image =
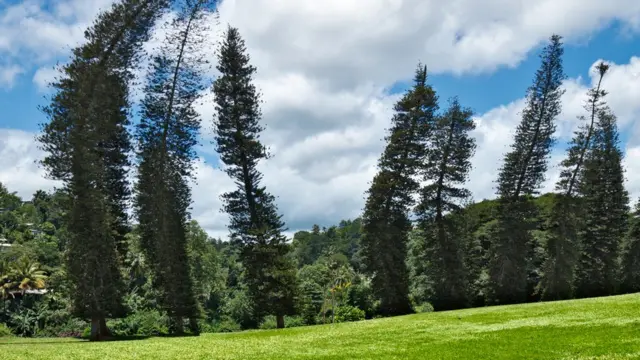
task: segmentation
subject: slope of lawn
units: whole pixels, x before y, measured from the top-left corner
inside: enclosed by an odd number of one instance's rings
[[[640,358],[640,294],[559,302],[495,307],[436,313],[430,313],[350,323],[265,331],[253,331],[229,334],[204,334],[199,337],[167,338],[91,343],[86,341],[63,339],[32,339],[10,338],[0,339],[0,359],[229,359],[479,359],[617,359]]]

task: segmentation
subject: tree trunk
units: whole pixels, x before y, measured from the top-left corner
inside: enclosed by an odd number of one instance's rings
[[[334,298],[334,294],[332,291],[331,302],[332,310],[331,319],[332,325],[335,321],[335,305]]]
[[[100,317],[95,316],[91,318],[91,326],[90,341],[99,341],[101,337],[100,336]]]
[[[195,335],[199,335],[200,333],[200,331],[198,323],[196,318],[190,318],[189,321],[189,328],[192,334]]]
[[[101,317],[99,321],[99,326],[100,336],[102,339],[111,337],[112,335],[110,331],[106,325],[106,319],[103,317]]]
[[[182,316],[174,316],[172,320],[172,324],[171,333],[175,335],[183,335],[184,333],[184,329],[183,320]]]
[[[285,327],[284,319],[284,315],[282,315],[278,314],[277,316],[276,314],[276,327],[277,329],[281,329]]]

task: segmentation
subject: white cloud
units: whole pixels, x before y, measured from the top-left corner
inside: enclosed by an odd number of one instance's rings
[[[67,54],[71,48],[83,40],[83,33],[99,10],[108,6],[115,0],[25,0],[9,5],[3,6],[0,16],[0,57],[16,63],[40,64]]]
[[[224,0],[220,6],[221,21],[238,27],[245,38],[258,69],[267,77],[274,73],[293,72],[323,80],[332,88],[354,88],[367,80],[387,85],[411,75],[405,69],[411,69],[419,58],[428,63],[430,71],[457,73],[490,71],[499,66],[515,66],[538,44],[555,31],[566,36],[570,40],[580,40],[614,20],[635,26],[640,12],[640,3],[634,0],[588,1],[568,0],[563,1],[545,0],[523,2],[500,0],[481,1],[459,0],[446,2],[431,0],[332,0],[319,3],[311,0]]]
[[[224,0],[220,7],[220,24],[237,26],[247,43],[252,62],[258,69],[256,81],[265,101],[263,108],[266,130],[262,138],[276,156],[261,165],[266,186],[278,199],[278,205],[291,229],[308,228],[314,223],[330,225],[341,219],[358,215],[364,204],[363,194],[375,173],[375,165],[384,145],[382,140],[397,96],[388,96],[385,90],[396,82],[410,79],[416,62],[422,59],[429,67],[430,72],[461,74],[490,72],[501,66],[515,66],[554,31],[566,36],[568,42],[582,41],[610,22],[618,19],[630,32],[639,30],[640,2],[633,0],[582,0],[517,2],[505,0],[455,0],[444,3],[433,0],[328,0],[320,3],[312,0]],[[0,56],[6,55],[14,59],[30,55],[39,66],[68,51],[68,46],[82,40],[82,31],[97,11],[97,5],[107,6],[112,0],[63,0],[53,3],[52,12],[46,13],[43,0],[28,0],[11,7],[0,15]],[[494,196],[493,184],[504,153],[510,144],[524,102],[519,99],[479,115],[475,135],[479,143],[469,186],[478,200]],[[212,235],[226,236],[227,215],[220,213],[220,194],[234,186],[225,174],[200,161],[197,166],[197,184],[193,188],[193,215]],[[638,81],[631,75],[640,73],[639,58],[632,58],[629,63],[613,66],[603,85],[611,92],[607,99],[620,119],[621,127],[640,133],[637,119],[640,114]],[[564,142],[570,137],[592,79],[570,79],[565,82],[564,112],[558,127],[558,134]],[[45,185],[12,179],[12,170],[5,171],[0,179],[15,190],[28,194]],[[208,130],[213,111],[209,94],[200,110]],[[555,151],[545,189],[552,189],[556,169],[552,166],[565,154]],[[46,66],[36,72],[32,82],[41,85],[53,74]],[[210,133],[205,130],[202,154],[211,152]],[[1,169],[12,169],[19,156],[12,156]],[[148,50],[157,45],[162,29],[158,28],[153,44],[144,48]],[[29,40],[18,41],[26,33],[34,34]],[[628,172],[630,187],[634,183],[632,171]],[[630,148],[627,163],[635,156]],[[212,34],[220,34],[220,28],[214,28]]]
[[[625,158],[623,163],[625,167],[626,173],[626,181],[627,179],[626,187],[630,193],[631,199],[632,204],[634,204],[639,200],[640,196],[640,146],[636,146],[634,147],[628,147],[626,150]]]
[[[59,69],[51,67],[42,67],[35,71],[32,81],[36,86],[38,91],[42,92],[46,92],[48,85],[56,79],[60,74]]]
[[[33,133],[18,130],[0,129],[0,182],[4,184],[10,191],[15,191],[23,198],[30,198],[37,189],[52,190],[56,183],[44,177],[45,173],[38,165],[36,161],[42,158],[43,154],[38,148]]]
[[[7,66],[0,66],[0,87],[5,87],[9,89],[13,87],[14,84],[17,77],[25,71],[19,65],[9,65]]]

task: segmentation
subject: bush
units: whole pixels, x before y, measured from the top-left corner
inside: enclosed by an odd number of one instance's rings
[[[285,316],[285,328],[289,328],[296,327],[305,326],[306,324],[303,318],[299,316]],[[277,327],[276,316],[270,315],[265,317],[259,327],[259,329],[265,330],[270,329],[276,329]]]
[[[6,324],[2,323],[0,323],[0,337],[5,337],[12,336],[14,335],[11,330]]]
[[[241,325],[231,319],[224,319],[222,320],[214,323],[211,327],[211,332],[220,333],[237,332],[242,330]]]
[[[276,317],[272,315],[268,315],[270,316],[266,316],[260,324],[259,329],[265,330],[272,329],[276,329],[277,325],[276,321]]]
[[[134,313],[122,319],[110,320],[107,325],[115,336],[154,336],[163,335],[168,333],[168,317],[164,314],[156,310],[143,310]]]
[[[360,321],[365,319],[365,312],[359,308],[346,305],[348,306],[341,306],[336,309],[335,316],[335,322],[347,322]]]
[[[304,319],[300,316],[286,316],[285,319],[285,327],[288,328],[298,327],[305,326],[307,325]]]
[[[52,326],[48,326],[43,329],[39,329],[34,336],[41,337],[82,337],[84,331],[87,327],[87,323],[85,321],[73,318],[67,320],[67,322],[61,325]]]
[[[414,307],[414,311],[418,313],[424,313],[433,312],[434,310],[433,306],[430,303],[426,302],[425,302]]]

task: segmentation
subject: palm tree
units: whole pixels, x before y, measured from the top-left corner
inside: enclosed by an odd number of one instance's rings
[[[45,288],[45,281],[47,278],[45,271],[41,269],[41,265],[37,262],[32,260],[25,256],[23,256],[11,265],[10,276],[13,281],[12,283],[12,287],[17,287],[23,296],[27,290],[37,290]]]
[[[10,279],[10,267],[6,261],[0,261],[0,299],[5,300],[10,294],[9,290],[12,286],[12,283]]]

